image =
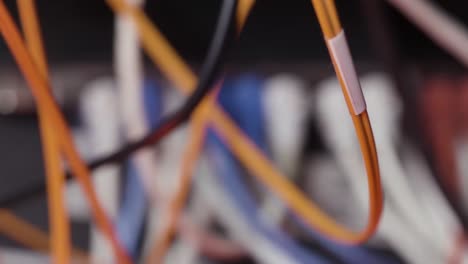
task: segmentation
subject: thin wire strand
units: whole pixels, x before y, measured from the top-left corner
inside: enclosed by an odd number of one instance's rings
[[[321,210],[316,204],[311,201],[295,186],[278,172],[271,163],[237,127],[234,123],[217,105],[211,109],[212,114],[210,121],[216,130],[224,139],[234,153],[251,172],[288,204],[291,209],[304,219],[307,224],[333,240],[349,244],[355,244],[367,240],[375,231],[381,210],[382,200],[377,165],[367,165],[366,167],[369,177],[369,189],[370,211],[368,224],[364,230],[358,233],[354,232],[340,225]],[[196,77],[159,31],[154,26],[148,18],[137,8],[128,7],[120,0],[106,0],[117,12],[126,12],[132,16],[138,28],[143,47],[156,65],[160,66],[161,71],[184,93],[189,93],[196,81]],[[365,149],[366,157],[366,164],[375,163],[370,157],[372,152]],[[327,18],[326,13],[319,13],[322,17]],[[361,139],[367,136],[360,132]],[[364,114],[358,117],[366,119]],[[334,32],[330,31],[330,36]]]
[[[41,75],[34,63],[20,36],[17,28],[12,19],[10,14],[3,1],[0,1],[0,30],[8,46],[31,89],[32,93],[40,107],[44,109],[50,117],[52,121],[64,154],[69,162],[71,168],[78,180],[90,204],[93,214],[98,225],[103,232],[111,242],[119,263],[131,263],[129,256],[119,242],[110,220],[98,202],[92,183],[89,176],[89,170],[81,159],[74,145],[70,130],[66,124],[65,120],[50,92],[47,81]]]
[[[39,118],[40,122],[41,138],[45,160],[46,175],[48,189],[48,193],[49,223],[50,223],[52,258],[53,263],[69,263],[71,249],[70,228],[69,221],[65,207],[63,194],[65,173],[61,165],[60,149],[56,137],[46,113],[42,107],[39,107]],[[39,70],[45,79],[48,79],[48,69],[42,42],[40,28],[34,1],[32,0],[18,0],[17,3],[21,21],[25,34],[25,38],[30,52]]]

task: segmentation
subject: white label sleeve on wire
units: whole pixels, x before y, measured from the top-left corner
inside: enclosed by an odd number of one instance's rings
[[[350,99],[354,114],[358,115],[363,112],[366,108],[366,104],[359,81],[356,72],[352,59],[344,31],[342,31],[333,38],[327,40],[327,44],[330,52],[334,59],[338,70],[343,79],[345,87],[346,92]]]

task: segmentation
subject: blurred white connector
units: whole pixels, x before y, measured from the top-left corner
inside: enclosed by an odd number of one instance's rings
[[[431,228],[423,216],[427,214],[418,203],[407,182],[395,149],[395,142],[398,137],[399,117],[402,107],[392,92],[392,85],[384,75],[376,74],[365,76],[361,81],[368,106],[369,114],[374,131],[381,170],[382,181],[385,193],[384,211],[378,231],[379,235],[400,252],[406,260],[412,263],[423,263],[427,262],[438,263],[442,261],[442,253],[436,242],[432,241]],[[365,171],[353,125],[343,97],[339,83],[336,79],[329,79],[319,84],[317,99],[319,122],[323,137],[335,156],[338,163],[343,169],[355,196],[363,209],[368,210],[368,195]]]

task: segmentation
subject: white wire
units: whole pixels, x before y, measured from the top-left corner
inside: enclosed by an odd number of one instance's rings
[[[359,229],[364,221],[366,221],[366,212],[360,207],[356,208],[357,200],[354,196],[345,177],[338,167],[334,159],[330,155],[319,152],[308,156],[305,161],[305,177],[304,188],[310,195],[312,199],[331,216],[339,222],[355,230]],[[329,197],[342,197],[339,199],[332,199]]]
[[[150,131],[146,121],[146,115],[143,102],[144,77],[142,56],[136,27],[130,17],[124,14],[121,14],[116,17],[116,22],[115,57],[116,61],[115,68],[117,76],[122,114],[122,119],[126,134],[127,140],[135,140],[141,138]],[[132,161],[133,161],[147,196],[150,200],[149,220],[147,224],[147,234],[143,245],[143,255],[147,254],[151,247],[154,237],[160,232],[163,225],[167,224],[167,220],[159,213],[165,211],[168,205],[167,199],[175,188],[167,188],[167,183],[177,177],[170,178],[174,173],[167,174],[167,165],[163,168],[162,164],[169,164],[160,161],[155,152],[154,149],[146,148],[134,154]],[[125,0],[130,4],[141,7],[145,1],[142,0]],[[177,163],[171,160],[170,164],[173,168],[177,168]],[[169,138],[166,143],[171,141]]]
[[[86,87],[81,98],[81,110],[89,135],[91,150],[95,156],[102,156],[113,152],[118,148],[120,141],[118,130],[118,120],[116,100],[116,95],[114,90],[114,82],[109,78],[102,78],[89,83]],[[114,165],[108,165],[97,169],[93,173],[93,181],[99,201],[108,215],[114,220],[118,210],[119,184],[118,180],[119,168]],[[90,257],[96,263],[106,263],[113,262],[114,256],[110,243],[96,226],[91,225]]]
[[[468,67],[468,50],[466,47],[466,43],[468,43],[468,32],[463,24],[455,19],[439,7],[426,0],[386,0],[391,4],[423,31],[436,43],[448,52],[461,63],[467,67]]]
[[[200,259],[200,255],[197,248],[201,247],[198,245],[199,241],[194,240],[190,240],[187,236],[182,236],[182,239],[179,239],[174,243],[173,250],[170,251],[168,255],[168,260],[173,255],[173,262],[169,261],[167,263],[192,264],[199,263]],[[194,193],[190,202],[187,214],[190,217],[184,217],[184,219],[190,218],[193,224],[203,229],[209,222],[210,218],[212,218],[212,213],[207,207],[200,193]]]
[[[437,240],[441,245],[445,254],[445,259],[449,259],[454,250],[454,247],[457,242],[459,235],[463,233],[463,228],[455,213],[451,208],[447,200],[433,179],[430,170],[419,153],[407,142],[405,146],[402,159],[408,173],[413,181],[414,192],[420,199],[423,206],[429,214],[429,218],[425,221],[431,221],[433,224],[432,232],[438,236]]]
[[[266,131],[268,131],[269,146],[271,147],[273,158],[283,172],[291,177],[295,177],[297,175],[302,148],[305,136],[305,123],[307,115],[307,97],[305,94],[305,84],[298,78],[291,74],[279,74],[267,80],[263,88],[263,95],[265,110]],[[276,196],[267,192],[267,196],[262,206],[262,211],[267,217],[268,221],[277,224],[281,221],[284,216],[286,211],[286,207],[282,201]]]
[[[135,25],[130,17],[122,13],[116,17],[115,56],[115,66],[117,85],[119,93],[119,99],[123,124],[127,140],[135,140],[144,136],[149,130],[146,120],[146,115],[143,102],[144,77],[142,57],[138,39],[138,33]],[[148,196],[153,198],[154,190],[154,173],[158,170],[154,164],[155,157],[151,149],[145,149],[136,153],[133,157],[136,166],[139,173],[138,174]],[[130,4],[137,6],[143,6],[144,0],[125,0]]]
[[[85,197],[86,197],[77,181],[73,180],[67,182],[66,187],[66,195],[65,193],[66,205],[67,211],[69,216],[72,221],[76,221],[85,222],[90,220],[91,216],[90,208]],[[92,156],[90,143],[85,128],[79,128],[73,129],[73,137],[75,144],[78,148],[80,155],[85,160],[90,160]]]
[[[203,195],[205,199],[205,204],[209,206],[217,218],[223,223],[231,237],[248,250],[259,263],[278,264],[297,263],[286,254],[282,248],[278,248],[267,239],[260,234],[246,222],[241,213],[229,198],[221,191],[221,187],[213,173],[209,167],[206,160],[202,158],[199,164],[199,172],[195,181],[195,191]]]
[[[161,154],[157,160],[158,174],[153,185],[157,198],[153,201],[154,205],[149,214],[149,220],[147,226],[148,234],[145,239],[143,254],[146,255],[152,248],[154,242],[154,238],[157,237],[168,223],[167,215],[162,215],[161,212],[167,212],[170,199],[174,195],[177,188],[180,176],[180,165],[182,161],[183,153],[186,140],[187,132],[186,128],[184,127],[173,132],[165,138],[165,139],[161,144]],[[164,112],[170,111],[178,105],[183,99],[175,94],[172,90],[167,90],[165,97]]]
[[[377,234],[387,241],[410,263],[442,263],[442,256],[439,248],[435,248],[434,241],[427,239],[420,230],[425,224],[425,218],[420,223],[415,220],[412,212],[425,214],[421,207],[414,207],[415,201],[411,202],[413,212],[407,211],[405,201],[399,199],[400,188],[404,183],[404,175],[397,162],[389,150],[390,144],[385,144],[384,135],[381,131],[383,120],[380,124],[371,114],[379,110],[368,96],[369,92],[364,89],[376,138],[381,168],[382,181],[385,193],[384,210]],[[354,132],[352,123],[347,114],[346,106],[337,79],[332,79],[321,83],[317,100],[319,108],[319,120],[322,130],[322,134],[330,147],[339,164],[342,168],[354,193],[362,208],[367,209],[368,205],[367,196],[367,191],[364,166],[359,154],[359,148]],[[378,107],[388,107],[392,102],[380,102]],[[392,122],[390,116],[380,116],[388,122]],[[366,79],[364,78],[361,82],[366,89]],[[381,84],[374,89],[385,89]],[[393,133],[386,133],[387,138]],[[397,186],[393,181],[400,181]],[[392,129],[385,125],[383,128]],[[384,146],[378,145],[383,142]]]

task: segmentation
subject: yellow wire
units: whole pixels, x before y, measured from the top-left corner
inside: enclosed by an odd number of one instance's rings
[[[41,134],[41,139],[43,144],[48,192],[49,221],[51,229],[51,239],[52,259],[53,263],[69,263],[70,259],[71,245],[69,221],[65,207],[63,194],[64,190],[64,173],[61,162],[59,146],[54,132],[46,113],[43,108],[39,106],[39,115]],[[20,15],[21,22],[25,33],[25,38],[32,56],[39,70],[44,78],[48,80],[48,75],[47,64],[42,43],[39,23],[35,8],[35,4],[33,0],[18,0],[17,3]]]
[[[314,203],[308,200],[306,196],[285,177],[275,169],[271,163],[240,130],[235,124],[218,106],[211,109],[212,115],[210,120],[215,129],[225,138],[228,145],[234,153],[250,171],[281,198],[285,201],[290,208],[301,217],[306,223],[331,239],[344,243],[353,244],[365,241],[374,233],[379,219],[382,207],[382,198],[377,160],[371,132],[366,112],[353,119],[360,142],[362,146],[368,179],[370,207],[369,219],[365,229],[359,233],[349,230],[339,224],[326,214]],[[106,0],[116,12],[125,12],[133,17],[138,29],[143,47],[154,62],[176,87],[180,89],[185,93],[192,91],[196,82],[196,77],[190,69],[146,16],[137,8],[128,6],[120,0]],[[331,20],[327,13],[318,12],[319,20]],[[328,31],[327,36],[333,36],[334,28],[323,28]],[[326,6],[323,2],[316,1],[320,6]]]
[[[112,223],[99,203],[89,175],[89,170],[84,162],[80,157],[74,145],[72,136],[63,116],[50,93],[48,81],[45,80],[35,64],[24,44],[10,14],[3,1],[0,1],[0,30],[8,46],[25,78],[28,83],[32,93],[37,102],[50,118],[64,154],[73,172],[81,186],[87,198],[98,226],[106,237],[110,240],[112,246],[117,256],[115,260],[119,263],[131,263],[131,260],[124,248],[120,245],[113,227]]]

